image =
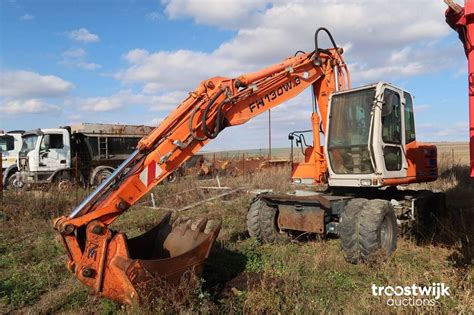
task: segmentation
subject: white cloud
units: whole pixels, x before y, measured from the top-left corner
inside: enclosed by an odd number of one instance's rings
[[[151,97],[155,93],[165,95],[173,91],[192,91],[201,81],[214,76],[234,77],[241,74],[256,71],[285,59],[297,50],[310,51],[314,49],[314,33],[317,27],[324,26],[331,31],[337,43],[344,48],[344,55],[350,69],[353,86],[380,80],[392,82],[415,76],[458,69],[460,63],[465,63],[465,58],[458,42],[444,40],[452,33],[443,18],[444,4],[430,0],[381,2],[373,0],[343,2],[326,0],[312,1],[254,1],[250,2],[233,0],[226,1],[210,0],[164,0],[165,13],[169,19],[190,18],[196,23],[237,30],[235,35],[210,52],[187,50],[165,51],[151,51],[141,48],[132,49],[122,56],[130,64],[115,74],[116,78],[126,85],[141,87],[143,95]],[[275,132],[286,138],[286,132],[305,126],[309,127],[310,104],[311,100],[309,93],[304,93],[298,101],[280,106],[272,114]],[[254,139],[252,132],[261,132],[264,136],[267,122],[265,114],[240,127],[235,127],[228,137],[226,132],[210,146],[225,146],[227,142],[247,147],[230,136],[236,132]],[[320,39],[320,47],[330,47],[330,42],[323,33]],[[256,146],[266,145],[266,140],[254,140]],[[181,101],[176,99],[175,107]]]
[[[159,95],[150,95],[134,93],[130,90],[122,90],[117,93],[110,96],[93,97],[76,101],[83,110],[95,112],[103,112],[116,110],[128,106],[133,106],[142,105],[153,111],[163,111],[168,112],[173,109],[183,101],[186,96],[186,92],[175,91]]]
[[[99,64],[94,63],[90,62],[80,62],[76,64],[77,67],[86,70],[95,70],[101,68],[101,65]]]
[[[206,24],[216,26],[223,28],[225,27],[232,28],[248,23],[248,20],[256,15],[256,11],[263,9],[271,1],[265,0],[258,1],[252,0],[225,0],[227,1],[217,0],[165,0],[161,2],[166,5],[165,12],[171,19],[190,17],[198,23]]]
[[[380,80],[389,81],[443,70],[455,67],[462,57],[458,42],[447,45],[440,40],[452,32],[442,19],[443,4],[427,0],[412,2],[382,2],[373,0],[356,2],[312,1],[251,1],[231,0],[227,1],[211,0],[202,1],[164,0],[165,12],[169,18],[191,18],[197,23],[223,27],[239,27],[236,35],[211,52],[204,52],[187,50],[150,52],[144,49],[134,49],[123,55],[131,66],[116,73],[116,78],[127,84],[142,84],[145,92],[165,92],[171,89],[192,90],[200,81],[213,76],[233,76],[256,70],[281,60],[299,50],[311,51],[314,47],[313,37],[316,26],[325,26],[331,31],[337,43],[345,48],[345,57],[349,65],[353,80],[357,84]],[[320,46],[328,48],[329,42],[324,34],[320,41]],[[423,19],[419,18],[422,11]]]
[[[427,141],[457,141],[461,140],[468,141],[469,137],[468,130],[469,130],[467,121],[460,121],[452,123],[446,124],[425,123],[416,125],[417,134],[417,138]]]
[[[59,63],[67,66],[74,67],[86,70],[95,70],[101,68],[101,65],[96,63],[86,61],[87,52],[81,48],[72,48],[67,50],[62,54],[63,58]]]
[[[126,54],[124,55],[124,59],[128,61],[130,63],[138,63],[149,55],[148,51],[143,49],[133,49]]]
[[[218,56],[213,56],[205,53],[186,50],[180,50],[173,52],[162,51],[155,53],[149,53],[148,51],[140,49],[135,49],[125,55],[125,59],[131,64],[129,68],[118,72],[115,77],[127,83],[143,83],[145,87],[144,91],[160,91],[173,89],[186,90],[191,90],[201,81],[210,77],[222,74],[232,74],[237,75],[242,71],[246,70],[250,71],[253,67],[244,65],[238,61]]]
[[[34,16],[30,14],[27,13],[25,14],[21,16],[20,16],[19,20],[24,21],[33,20],[34,18]]]
[[[61,54],[65,57],[76,58],[82,58],[86,56],[87,54],[85,50],[81,48],[77,48],[77,49],[72,48],[67,50]]]
[[[97,42],[100,40],[99,36],[90,32],[85,28],[82,28],[68,32],[67,33],[68,37],[72,40],[80,42],[87,43]]]
[[[14,71],[2,72],[0,75],[0,96],[11,98],[19,98],[23,99],[30,98],[53,97],[58,97],[66,95],[73,87],[73,84],[58,77],[53,75],[43,75],[33,72],[20,70],[18,71]]]
[[[0,105],[0,111],[8,115],[14,115],[26,113],[36,113],[53,112],[51,111],[57,112],[61,110],[58,106],[49,104],[46,102],[39,99],[28,99],[26,100],[8,100],[4,102]]]

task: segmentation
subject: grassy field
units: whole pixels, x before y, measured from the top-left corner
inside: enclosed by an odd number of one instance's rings
[[[437,145],[439,158],[450,165],[468,164],[469,160],[469,144],[466,142],[437,142],[432,144]],[[241,158],[242,155],[249,156],[263,156],[265,157],[269,156],[269,149],[255,149],[253,150],[238,150],[219,152],[205,152],[206,156],[210,158],[215,155],[217,159],[237,158]],[[273,148],[271,153],[272,159],[289,159],[291,154],[291,148]],[[300,160],[303,156],[299,147],[295,147],[293,152],[295,160]]]
[[[440,147],[440,178],[436,182],[416,186],[446,191],[449,210],[444,217],[439,217],[434,238],[421,243],[409,236],[399,239],[397,251],[390,261],[374,266],[349,264],[345,262],[337,239],[302,241],[294,241],[285,245],[263,245],[247,235],[245,224],[245,215],[252,195],[243,193],[201,205],[180,215],[192,217],[207,215],[210,219],[222,221],[222,229],[208,261],[202,279],[187,288],[188,295],[178,302],[163,297],[151,305],[137,306],[124,306],[91,295],[64,267],[65,253],[51,226],[52,218],[67,213],[80,202],[87,192],[79,191],[69,194],[59,194],[54,191],[13,193],[5,192],[0,208],[0,313],[78,313],[125,314],[165,312],[234,313],[383,313],[391,312],[448,313],[474,313],[474,183],[469,180],[463,144]],[[371,295],[371,285],[386,286],[428,285],[439,281],[450,287],[451,296],[440,299],[434,307],[391,307],[386,305],[386,298]],[[203,199],[210,195],[195,187],[216,184],[187,178],[176,183],[157,186],[152,193],[159,207],[176,208]],[[283,192],[291,189],[288,183],[289,170],[267,170],[252,177],[222,178],[220,184],[250,189],[269,188]],[[132,236],[144,232],[159,221],[163,211],[146,209],[143,204],[134,206],[111,226]],[[148,202],[152,196],[147,196],[143,201]]]

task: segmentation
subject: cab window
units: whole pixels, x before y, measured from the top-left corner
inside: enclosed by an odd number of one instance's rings
[[[384,93],[384,99],[382,117],[382,138],[385,143],[397,144],[401,144],[401,113],[400,109],[401,105],[400,98],[399,94],[393,91],[386,89]]]
[[[43,138],[40,146],[40,150],[53,149],[62,149],[64,146],[63,139],[63,135],[61,134],[45,134]]]
[[[14,148],[14,137],[9,135],[3,135],[5,136],[0,136],[0,152],[4,152],[13,150]]]
[[[405,132],[406,140],[406,144],[410,143],[415,140],[416,140],[415,127],[414,119],[413,106],[412,96],[408,93],[404,92],[405,103],[404,112]]]

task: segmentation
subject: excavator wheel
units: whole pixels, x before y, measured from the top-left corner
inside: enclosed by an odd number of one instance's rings
[[[348,262],[353,263],[363,262],[370,263],[380,258],[384,260],[388,259],[395,250],[397,241],[397,220],[392,206],[389,201],[378,199],[369,200],[360,198],[356,198],[348,202],[341,217],[341,222],[339,226],[339,234],[343,251]]]
[[[269,205],[261,198],[257,196],[252,202],[247,214],[247,228],[250,236],[257,238],[260,242],[267,243],[276,243],[283,244],[290,241],[289,235],[285,232],[281,232],[277,225],[277,215],[278,213],[277,208]]]

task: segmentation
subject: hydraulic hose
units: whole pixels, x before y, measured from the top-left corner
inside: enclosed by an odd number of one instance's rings
[[[207,139],[207,137],[206,136],[200,137],[197,136],[193,127],[193,123],[194,117],[196,113],[200,108],[199,106],[196,106],[193,110],[190,116],[189,123],[189,130],[191,135],[195,140],[199,141],[203,141]]]
[[[328,36],[336,52],[342,60],[342,57],[339,52],[337,48],[338,48],[332,35],[329,30],[323,27],[317,29],[314,36],[315,44],[315,52],[317,56],[316,59],[317,57],[316,61],[319,62],[319,66],[321,62],[321,61],[319,57],[319,52],[323,52],[327,53],[330,51],[323,49],[319,48],[318,39],[320,30],[321,31],[325,31]]]
[[[216,101],[226,90],[222,88],[221,90],[214,95],[209,103],[204,110],[202,117],[202,126],[204,134],[210,139],[214,139],[220,132],[223,129],[221,125],[222,125],[223,120],[222,113],[222,107],[225,103],[226,102],[222,102],[218,107],[218,113],[216,123],[213,131],[212,132],[206,122],[208,113]]]

